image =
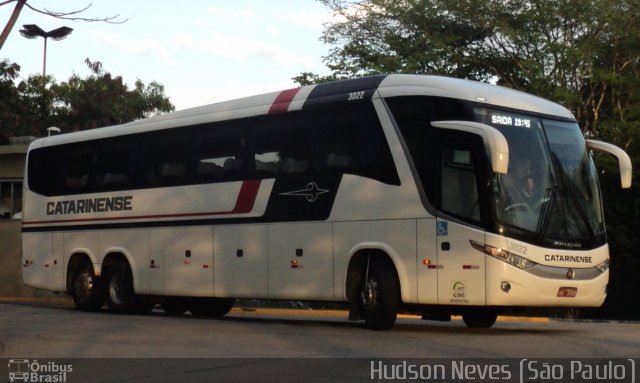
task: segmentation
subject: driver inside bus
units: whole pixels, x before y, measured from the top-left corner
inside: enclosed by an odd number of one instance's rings
[[[523,201],[530,205],[535,202],[535,197],[537,193],[539,185],[533,171],[530,160],[526,158],[521,158],[516,161],[514,169],[514,175],[515,185]]]

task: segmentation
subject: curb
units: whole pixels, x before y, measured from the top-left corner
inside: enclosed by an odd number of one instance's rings
[[[348,317],[348,311],[344,310],[316,310],[294,309],[262,308],[248,308],[234,307],[231,312],[232,314],[249,315],[269,315],[292,316],[297,316],[308,317],[312,316],[321,317]],[[506,316],[498,316],[497,321],[524,322],[532,322],[543,323],[550,322],[552,319],[545,317],[528,317]],[[398,318],[407,319],[419,319],[423,318],[419,315],[400,314],[399,313]],[[451,317],[452,320],[457,321],[461,321],[463,317],[456,315]]]
[[[73,306],[73,302],[71,298],[59,297],[0,297],[0,303],[10,303],[33,304],[45,304],[62,305],[66,305]]]

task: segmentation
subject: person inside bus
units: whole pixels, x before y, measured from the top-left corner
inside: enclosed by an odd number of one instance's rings
[[[530,160],[524,157],[516,158],[514,169],[513,178],[519,194],[519,197],[526,202],[530,203],[533,198],[537,184],[531,168]]]
[[[515,209],[519,206],[525,207],[525,205],[531,209],[535,209],[538,201],[540,197],[539,190],[541,183],[536,175],[535,169],[531,166],[532,162],[527,157],[517,157],[513,159],[513,163],[510,167],[508,173],[502,178],[502,182],[506,199],[506,205],[511,210]]]

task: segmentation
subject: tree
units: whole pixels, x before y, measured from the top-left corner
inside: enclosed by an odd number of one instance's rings
[[[1,2],[0,3],[0,7],[15,3],[15,7],[0,36],[0,50],[2,48],[25,6],[32,11],[59,19],[79,21],[89,21],[87,22],[100,21],[118,24],[126,22],[128,20],[117,20],[121,16],[117,14],[105,17],[83,17],[78,15],[88,10],[91,6],[90,4],[80,9],[68,12],[61,12],[49,10],[45,8],[38,8],[33,6],[28,3],[28,0],[6,0]]]
[[[7,60],[3,60],[0,64],[0,118],[1,124],[5,126],[7,131],[5,134],[0,134],[0,144],[5,144],[9,136],[14,134],[9,129],[17,125],[21,117],[19,111],[21,106],[19,94],[14,82],[19,75],[20,67],[16,63],[11,63]]]
[[[146,86],[141,80],[137,80],[134,89],[129,90],[121,76],[113,77],[110,73],[103,70],[100,62],[87,59],[85,61],[93,73],[88,77],[83,79],[74,74],[68,81],[54,87],[57,98],[58,105],[55,110],[59,123],[59,127],[74,131],[124,123],[134,120],[174,110],[174,107],[164,95],[164,86],[154,81]]]
[[[575,113],[586,133],[593,136],[606,134],[610,128],[607,120],[612,118],[617,122],[628,122],[630,116],[637,116],[640,63],[640,5],[638,0],[508,0],[470,0],[455,2],[444,0],[319,0],[333,11],[338,20],[328,25],[322,36],[324,42],[333,46],[324,60],[333,73],[327,79],[311,74],[297,76],[296,80],[323,81],[330,78],[347,78],[380,73],[414,73],[439,74],[485,81],[493,80],[502,85],[530,92],[562,103]],[[633,141],[636,124],[623,128],[623,136],[615,135],[627,149]]]
[[[326,76],[322,76],[315,74],[311,72],[302,72],[301,74],[292,78],[293,81],[301,86],[317,84],[334,81],[344,79],[339,76],[335,75]]]
[[[58,83],[50,76],[34,75],[16,85],[14,81],[18,76],[20,67],[7,61],[0,62],[0,141],[6,142],[8,137],[25,135],[44,136],[47,127],[56,126],[68,132],[124,123],[162,113],[173,111],[174,107],[164,93],[164,86],[154,81],[146,85],[141,80],[137,80],[132,90],[125,84],[121,76],[114,76],[102,69],[102,64],[98,61],[91,62],[88,58],[86,62],[92,73],[86,79],[74,74],[67,82]]]

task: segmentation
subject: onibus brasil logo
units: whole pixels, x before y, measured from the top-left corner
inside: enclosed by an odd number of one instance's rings
[[[40,363],[36,360],[20,359],[10,359],[8,363],[9,378],[10,382],[14,382],[19,381],[33,383],[37,382],[54,383],[59,383],[66,382],[68,374],[72,372],[73,368],[71,364],[64,364],[53,362]]]

